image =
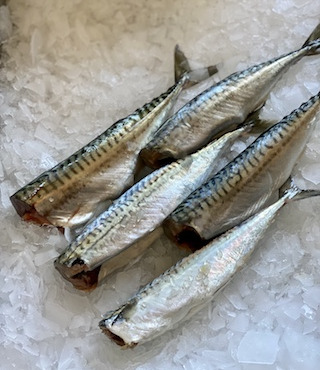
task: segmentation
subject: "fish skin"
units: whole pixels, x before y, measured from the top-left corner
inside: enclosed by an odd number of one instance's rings
[[[179,245],[194,250],[202,246],[213,237],[236,225],[250,216],[266,205],[274,194],[282,185],[290,174],[307,141],[316,121],[316,117],[320,109],[320,93],[310,98],[297,109],[262,134],[247,148],[210,179],[186,198],[168,218],[164,223],[164,229],[167,236]]]
[[[216,136],[229,130],[244,122],[248,115],[262,106],[267,98],[269,93],[284,73],[304,56],[320,54],[320,30],[318,26],[308,38],[309,43],[305,45],[300,49],[251,67],[243,71],[234,73],[201,93],[185,105],[166,121],[159,130],[156,135],[141,152],[141,156],[146,165],[152,168],[156,168],[175,159],[181,158],[188,154],[193,152]]]
[[[215,173],[217,164],[216,160],[221,153],[226,150],[229,144],[247,129],[242,128],[232,132],[228,133],[199,151],[181,160],[174,162],[155,171],[136,184],[119,198],[104,212],[86,227],[83,231],[56,260],[55,266],[66,279],[72,282],[74,286],[81,289],[90,290],[93,283],[92,278],[94,269],[97,280],[101,264],[115,257],[147,236],[162,224],[163,220],[179,205],[184,198]],[[86,280],[86,274],[90,274],[90,283],[84,285],[79,280]],[[144,244],[144,250],[149,244]]]
[[[45,172],[12,195],[10,199],[18,214],[26,221],[32,221],[42,224],[50,224],[62,228],[71,228],[75,229],[106,209],[108,201],[115,199],[133,184],[139,161],[138,155],[140,151],[152,138],[158,129],[166,119],[182,90],[206,79],[218,71],[215,66],[191,70],[187,58],[177,45],[174,54],[175,74],[175,84],[165,92],[130,115],[116,122],[104,132],[82,148],[51,169]]]
[[[61,268],[61,266],[56,266],[64,278],[70,282],[76,289],[88,292],[93,291],[98,286],[104,283],[112,273],[128,265],[135,263],[142,256],[146,249],[162,236],[163,232],[162,225],[135,242],[127,248],[92,270],[73,274],[69,273],[72,269]]]
[[[97,287],[101,284],[108,278],[110,274],[119,269],[128,265],[136,262],[142,256],[146,249],[150,246],[156,241],[163,235],[163,230],[162,226],[160,226],[154,230],[150,233],[141,239],[140,239],[128,248],[114,257],[110,259],[103,263],[99,269],[99,273],[97,277]],[[87,291],[91,289],[86,288]]]
[[[107,312],[99,324],[102,331],[113,341],[124,348],[133,347],[138,344],[147,342],[175,327],[181,322],[189,318],[210,302],[220,290],[228,284],[234,275],[244,267],[252,254],[257,248],[259,241],[273,221],[281,208],[290,200],[307,198],[320,195],[320,191],[302,191],[293,185],[279,200],[242,223],[213,240],[204,247],[183,259],[143,288],[134,296],[118,309],[114,311]]]
[[[148,142],[166,118],[175,100],[188,80],[186,75],[166,92],[143,106],[127,117],[116,122],[110,128],[66,159],[47,171],[19,190],[10,198],[19,215],[26,220],[30,219],[41,224],[49,224],[62,227],[71,227],[86,222],[93,214],[94,210],[100,202],[116,198],[132,184],[134,172],[136,167],[138,154],[143,146]]]

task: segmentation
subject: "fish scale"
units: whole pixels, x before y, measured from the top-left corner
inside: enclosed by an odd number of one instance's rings
[[[140,161],[138,157],[140,151],[151,139],[158,129],[166,119],[178,96],[183,88],[199,82],[209,77],[218,71],[215,66],[191,70],[187,59],[177,45],[175,49],[175,69],[176,83],[163,94],[138,109],[132,114],[116,122],[108,129],[88,144],[51,169],[42,174],[12,195],[10,199],[18,214],[26,221],[33,221],[40,224],[50,224],[62,228],[69,228],[83,226],[86,222],[106,209],[107,203],[116,198],[134,183],[134,177],[137,171]]]
[[[246,128],[242,128],[226,134],[199,151],[183,159],[165,166],[155,171],[138,182],[119,198],[103,213],[96,219],[86,226],[82,233],[77,237],[59,257],[55,263],[56,268],[77,287],[88,290],[93,288],[82,282],[88,280],[88,273],[90,277],[90,284],[93,283],[94,270],[97,269],[95,284],[99,278],[98,275],[101,265],[113,260],[117,256],[126,253],[126,259],[133,255],[125,250],[133,248],[135,256],[139,256],[135,253],[138,249],[140,254],[154,241],[154,237],[149,238],[149,234],[159,235],[154,231],[160,227],[165,218],[179,205],[184,198],[215,173],[217,165],[217,159],[229,146]],[[149,241],[142,246],[137,247],[136,243],[143,242],[147,237]],[[103,276],[107,275],[108,269],[104,268]]]
[[[207,240],[242,221],[257,211],[269,201],[275,192],[285,181],[302,151],[314,125],[315,119],[320,107],[320,93],[311,98],[278,123],[259,136],[254,142],[208,181],[187,197],[168,218],[164,225],[167,235],[176,242],[192,249],[196,248]],[[185,234],[186,239],[192,235],[195,239],[183,240]],[[193,241],[196,245],[192,245]]]
[[[180,323],[189,318],[214,299],[215,295],[229,283],[238,271],[244,268],[247,262],[258,246],[259,241],[270,226],[278,213],[288,202],[320,195],[320,190],[301,190],[292,184],[282,197],[274,203],[218,237],[199,250],[187,256],[151,282],[142,288],[130,299],[116,310],[107,312],[99,324],[102,331],[113,341],[124,348],[131,347],[152,340],[165,332],[174,328]]]
[[[82,148],[65,161],[63,161],[52,169],[57,181],[59,181],[59,177],[68,176],[68,171],[72,168],[75,174],[79,173],[73,168],[77,165],[82,172],[86,169],[79,163],[79,161],[83,162],[89,166],[91,164],[86,157],[81,156],[87,153],[93,161],[97,161],[92,156],[93,149],[99,158],[103,156],[98,151],[101,150],[107,154],[107,149],[112,149],[115,145],[119,143],[118,136],[120,139],[125,135],[119,130],[122,130],[128,133],[133,129],[138,122],[149,114],[153,109],[170,95],[177,87],[174,85],[165,93],[153,100],[155,104],[149,103],[138,109],[132,114],[114,125],[83,148]],[[25,193],[30,188],[37,183],[41,184],[45,181],[49,181],[48,184],[53,186],[54,180],[50,180],[50,174],[45,173],[37,178],[33,184],[28,185],[24,191]],[[40,192],[44,189],[43,185],[37,193],[38,197],[42,196]],[[179,85],[179,87],[186,81],[184,80]]]
[[[86,250],[86,245],[90,244],[92,252],[95,256],[99,251],[99,247],[98,244],[101,240],[102,237],[109,233],[115,233],[121,226],[121,220],[130,215],[134,210],[133,205],[136,204],[139,206],[145,198],[147,196],[152,193],[155,187],[161,186],[162,184],[167,182],[167,178],[164,176],[158,175],[160,176],[153,176],[150,182],[149,178],[143,179],[135,186],[127,191],[122,198],[108,209],[106,214],[96,219],[90,228],[84,231],[77,240],[77,244],[83,240],[86,240],[82,247],[81,245],[74,254],[66,254],[66,257],[69,259],[81,256],[83,251]],[[176,163],[174,163],[167,169],[170,173],[173,168],[177,167]],[[105,243],[103,239],[100,248],[104,248]],[[161,170],[161,174],[167,172]],[[94,234],[98,231],[99,235]],[[62,258],[60,262],[63,262]]]
[[[12,196],[11,200],[20,215],[28,219],[28,211],[37,221],[37,217],[46,223],[64,227],[73,225],[72,218],[80,209],[80,204],[79,192],[83,192],[84,196],[88,193],[100,192],[95,200],[88,198],[85,204],[81,205],[83,212],[80,216],[82,223],[91,216],[95,206],[101,201],[116,198],[127,187],[137,161],[137,154],[150,139],[151,135],[155,132],[162,122],[162,118],[167,114],[174,100],[187,82],[188,77],[184,76],[178,83],[173,86],[165,93],[146,104],[127,117],[117,122],[98,137],[50,170],[45,172]],[[124,163],[130,164],[129,172],[118,158],[127,148],[128,153],[133,152],[134,158],[125,158]],[[107,176],[111,177],[110,185],[100,186],[95,181],[107,183]],[[136,137],[140,137],[139,141],[134,144]],[[116,180],[113,173],[118,172]],[[71,210],[67,212],[69,205]],[[127,147],[129,142],[131,147]],[[79,190],[76,194],[75,189]],[[118,161],[119,165],[115,166]]]
[[[155,168],[174,159],[181,158],[193,152],[208,142],[214,137],[223,133],[244,122],[247,116],[261,107],[264,103],[270,91],[285,72],[294,64],[305,56],[319,54],[320,46],[320,31],[318,26],[312,33],[304,45],[300,49],[251,67],[243,71],[234,73],[221,81],[205,90],[185,105],[165,122],[156,135],[141,152],[141,157],[148,166]],[[315,41],[309,41],[315,37]]]

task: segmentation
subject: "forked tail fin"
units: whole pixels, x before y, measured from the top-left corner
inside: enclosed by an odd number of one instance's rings
[[[320,190],[313,190],[315,189],[308,190],[304,190],[295,185],[291,177],[289,177],[289,178],[283,185],[280,189],[279,192],[280,197],[285,197],[286,199],[286,203],[295,200],[299,200],[320,195]]]
[[[320,54],[320,22],[315,29],[312,32],[308,38],[303,45],[302,48],[307,48],[309,49],[307,55],[313,55]]]
[[[174,51],[174,64],[175,82],[178,82],[185,73],[189,73],[191,70],[188,59],[187,59],[185,55],[180,48],[179,45],[176,45]]]
[[[189,80],[188,86],[193,85],[202,81],[208,78],[219,71],[216,66],[210,66],[197,69],[191,70],[188,60],[185,55],[177,44],[174,51],[174,66],[175,80],[176,84],[185,74],[188,76],[188,82]]]
[[[303,47],[307,46],[308,45],[313,41],[320,39],[320,22],[317,26],[312,32],[308,38],[302,46]]]

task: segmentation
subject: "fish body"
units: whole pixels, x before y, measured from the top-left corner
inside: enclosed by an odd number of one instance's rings
[[[220,139],[209,144],[199,151],[181,160],[174,162],[155,171],[138,182],[119,198],[104,212],[86,227],[80,235],[76,238],[56,261],[55,266],[61,273],[77,287],[81,288],[83,279],[87,279],[88,272],[92,278],[94,269],[97,275],[102,264],[123,252],[128,248],[134,245],[142,239],[146,237],[161,225],[164,220],[182,201],[186,197],[202,183],[212,176],[216,168],[216,159],[228,146],[227,144],[231,142],[243,132],[243,128],[223,135]],[[94,284],[90,277],[90,286]],[[149,245],[144,243],[144,249]],[[89,285],[84,289],[90,289]]]
[[[118,197],[133,184],[137,166],[139,152],[152,138],[156,132],[166,119],[183,88],[203,80],[218,70],[214,66],[191,71],[187,59],[177,46],[175,52],[175,67],[176,83],[165,92],[128,116],[116,122],[104,132],[82,148],[51,169],[45,172],[11,196],[11,201],[18,213],[23,219],[34,221],[40,224],[50,224],[61,228],[74,227],[83,224],[106,208],[105,203]]]
[[[210,179],[189,195],[165,221],[164,228],[167,235],[174,241],[180,245],[185,246],[193,250],[203,245],[213,237],[233,227],[253,214],[266,205],[274,194],[282,185],[290,174],[307,141],[316,121],[316,116],[320,109],[320,93],[311,98],[286,117],[263,133],[246,149]]]
[[[11,198],[12,202],[20,216],[27,220],[31,219],[40,223],[51,224],[55,226],[70,227],[86,222],[91,218],[95,209],[99,203],[116,198],[133,183],[133,178],[137,162],[138,154],[151,138],[164,121],[174,102],[188,79],[185,77],[163,94],[125,118],[117,122],[91,142],[57,165],[37,178],[14,194]]]
[[[174,159],[181,158],[202,146],[215,137],[244,122],[247,116],[261,107],[264,103],[269,93],[284,73],[294,64],[305,56],[319,54],[320,48],[320,30],[318,26],[310,36],[307,43],[300,49],[251,67],[243,71],[234,73],[201,93],[185,105],[165,122],[156,135],[142,151],[140,156],[149,167],[155,168]]]
[[[204,247],[183,259],[143,288],[132,298],[117,310],[105,314],[99,325],[103,332],[117,344],[124,347],[131,347],[148,341],[175,327],[178,323],[190,317],[214,298],[215,294],[221,290],[232,278],[237,272],[243,268],[256,248],[261,238],[274,219],[280,209],[291,199],[301,199],[311,196],[319,195],[320,191],[309,191],[305,193],[293,186],[278,201],[212,241]]]

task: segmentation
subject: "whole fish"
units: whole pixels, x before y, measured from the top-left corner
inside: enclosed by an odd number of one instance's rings
[[[175,159],[183,157],[199,148],[218,135],[227,131],[244,122],[247,116],[261,107],[264,103],[269,93],[283,74],[294,64],[304,57],[319,54],[320,50],[320,30],[319,25],[300,49],[251,67],[243,71],[232,74],[215,85],[205,90],[185,105],[166,121],[159,130],[156,135],[142,151],[141,156],[145,163],[152,168],[156,168]]]
[[[56,267],[66,279],[73,283],[76,288],[90,290],[96,286],[102,277],[99,273],[102,264],[105,263],[102,274],[104,278],[108,271],[108,264],[114,266],[112,259],[116,257],[123,264],[131,258],[133,253],[135,257],[152,243],[157,235],[155,230],[160,227],[165,218],[194,190],[214,174],[216,170],[218,156],[224,151],[233,140],[243,133],[245,127],[232,132],[228,133],[199,151],[181,160],[174,162],[155,171],[137,183],[119,198],[104,212],[86,227],[83,231],[68,247],[55,263]],[[124,254],[127,248],[131,249]]]
[[[295,199],[302,199],[312,196],[320,196],[320,191],[304,191],[292,186],[279,200],[242,223],[218,237],[201,249],[186,257],[143,288],[125,304],[118,309],[105,314],[99,325],[103,332],[115,343],[124,347],[132,347],[138,344],[146,342],[177,326],[180,322],[189,318],[214,298],[215,294],[225,287],[235,274],[244,267],[249,258],[256,248],[259,241],[274,219],[280,209],[289,201]]]
[[[279,189],[289,176],[297,159],[303,150],[316,120],[316,116],[320,109],[320,93],[310,98],[297,109],[262,134],[247,148],[215,175],[186,198],[164,223],[164,228],[167,235],[178,244],[194,250],[202,246],[210,239],[220,233],[236,225],[250,216],[266,205],[273,195],[275,191]]]
[[[198,82],[192,80],[193,72],[185,69],[190,67],[180,48],[176,48],[176,76],[179,77],[178,81],[163,94],[143,106],[130,115],[118,121],[91,142],[51,169],[45,172],[11,196],[11,201],[19,215],[25,220],[32,221],[42,224],[49,224],[63,228],[76,226],[86,222],[101,211],[106,201],[115,199],[133,184],[133,180],[138,162],[138,155],[140,151],[151,139],[167,117],[182,89],[191,83]],[[214,73],[214,68],[200,70],[204,74],[196,73],[199,81],[208,77],[208,73]]]

